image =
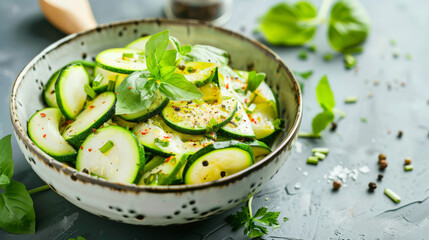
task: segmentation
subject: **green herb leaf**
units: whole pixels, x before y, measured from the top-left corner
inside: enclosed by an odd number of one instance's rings
[[[12,157],[11,136],[12,135],[7,135],[0,140],[0,177],[1,175],[3,180],[0,181],[0,185],[7,185],[6,182],[8,182],[4,179],[6,178],[9,180],[11,180],[13,174],[14,168],[14,166]]]
[[[312,70],[308,70],[308,71],[301,72],[297,71],[293,71],[293,73],[295,76],[299,76],[301,78],[306,79],[310,78],[313,74],[313,71]]]
[[[33,202],[31,198],[24,185],[20,183],[15,181],[11,181],[11,183],[5,188],[3,193],[0,196],[0,227],[6,231],[12,233],[16,233],[35,234],[35,214],[33,206]]]
[[[274,6],[261,18],[259,27],[269,43],[275,45],[301,45],[312,39],[316,31],[316,24],[314,21],[317,15],[317,11],[313,4],[304,1],[300,1],[294,4],[290,3],[280,3]]]
[[[194,45],[191,50],[191,51],[187,53],[183,56],[183,60],[186,62],[207,62],[216,63],[222,66],[223,65],[228,65],[229,61],[229,55],[226,51],[212,46],[204,45]]]
[[[159,138],[155,138],[154,143],[157,147],[161,148],[166,147],[168,147],[170,142],[167,140],[160,140]]]
[[[247,86],[246,90],[248,90],[252,92],[254,91],[258,88],[262,81],[264,81],[266,76],[265,73],[257,73],[254,71],[252,71],[248,73],[248,77]]]
[[[162,67],[170,66],[174,66],[176,61],[177,51],[175,50],[166,50],[159,63],[159,66]]]
[[[354,56],[349,54],[345,54],[344,57],[344,61],[345,67],[346,69],[350,69],[354,67],[355,66],[357,62],[355,57]]]
[[[118,86],[116,89],[117,95],[116,114],[130,114],[138,112],[149,107],[153,102],[157,87],[155,79],[151,78],[149,71],[143,71],[141,72],[135,72],[126,77]]]
[[[160,32],[151,36],[145,46],[145,54],[146,62],[148,69],[152,75],[156,78],[160,78],[159,70],[160,72],[159,66],[158,66],[164,54],[169,43],[169,30],[165,30],[165,31]]]
[[[329,22],[328,35],[329,41],[332,47],[338,51],[343,52],[347,52],[348,49],[357,47],[365,41],[369,32],[370,24],[369,16],[364,8],[358,0],[340,0],[335,3],[332,8]]]
[[[299,51],[298,55],[299,59],[304,60],[308,59],[307,58],[307,51],[306,50],[302,50],[300,51]]]
[[[99,147],[100,152],[104,154],[105,153],[109,151],[110,149],[114,147],[114,143],[110,140],[104,144],[100,149]]]
[[[171,44],[172,43],[176,51],[179,51],[181,49],[179,40],[176,38],[172,36],[169,36],[169,40]]]
[[[92,86],[95,87],[100,85],[104,78],[103,75],[99,74],[97,74],[94,79],[92,83]]]
[[[185,101],[197,99],[202,99],[203,95],[198,89],[195,85],[190,82],[182,75],[178,73],[172,73],[168,79],[160,79],[160,85],[159,90],[168,97],[172,100],[177,101]]]
[[[313,134],[318,134],[326,128],[335,118],[335,116],[333,112],[328,110],[325,110],[314,117],[312,123],[312,128]]]
[[[333,59],[333,55],[330,53],[326,53],[324,56],[324,61],[328,62],[332,60]]]
[[[181,46],[180,50],[180,54],[183,55],[187,54],[187,53],[191,52],[192,48],[191,45],[185,45]]]
[[[209,133],[217,132],[219,130],[217,126],[218,125],[217,121],[213,118],[211,118],[207,125],[206,129],[206,133],[211,134]]]
[[[321,107],[325,110],[330,110],[332,113],[334,106],[335,108],[335,99],[332,91],[330,87],[329,82],[326,75],[320,79],[320,80],[316,88],[317,99]]]

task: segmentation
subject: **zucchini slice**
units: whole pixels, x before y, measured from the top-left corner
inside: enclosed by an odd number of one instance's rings
[[[253,142],[249,143],[249,145],[252,149],[255,157],[255,162],[257,162],[263,159],[264,157],[270,153],[271,153],[271,149],[263,142],[256,140]]]
[[[158,91],[152,103],[148,108],[136,113],[130,114],[125,114],[119,115],[121,118],[127,121],[138,122],[142,122],[147,120],[160,113],[168,103],[169,99],[164,95]]]
[[[87,94],[84,89],[84,84],[89,84],[90,80],[89,76],[84,66],[80,64],[74,64],[74,63],[62,68],[57,79],[55,83],[55,90],[57,103],[59,108],[65,117],[69,119],[73,119],[80,113],[84,106],[87,96]]]
[[[276,114],[273,110],[272,102],[266,102],[261,104],[256,104],[256,108],[255,108],[254,112],[248,115],[250,120],[257,140],[264,142],[270,145],[274,141],[276,136],[280,133],[284,125],[284,120],[275,118]]]
[[[236,173],[252,165],[254,161],[254,155],[250,146],[246,144],[236,141],[230,141],[226,142],[216,142],[200,150],[190,157],[184,171],[184,180],[185,184],[194,184],[214,181]]]
[[[81,143],[89,134],[93,132],[93,129],[97,129],[101,126],[114,115],[115,110],[116,96],[113,92],[104,92],[96,97],[92,102],[88,102],[87,107],[77,116],[76,120],[72,122],[64,129],[63,136],[68,142],[77,148],[81,145]]]
[[[128,131],[118,126],[109,126],[98,130],[94,133],[90,134],[85,140],[80,148],[77,156],[76,167],[77,171],[87,171],[92,175],[98,176],[115,182],[126,183],[132,183],[135,179],[139,169],[145,164],[144,152],[134,135]],[[99,150],[109,141],[113,143],[112,147],[106,151]]]
[[[57,99],[56,100],[55,84],[58,77],[60,73],[60,70],[58,70],[50,77],[44,88],[44,97],[45,101],[49,107],[54,107],[58,108]]]
[[[187,162],[189,155],[186,154],[182,156],[171,156],[162,163],[144,174],[139,180],[138,185],[168,185],[176,183],[182,183],[182,175],[184,167]]]
[[[96,65],[104,69],[117,73],[130,74],[136,71],[141,71],[147,69],[145,60],[143,52],[137,50],[124,48],[114,48],[105,50],[98,54],[96,58]]]
[[[213,63],[201,62],[190,62],[185,64],[185,68],[182,70],[179,69],[175,71],[181,74],[183,74],[186,79],[191,82],[197,87],[200,87],[205,85],[211,82],[219,82],[218,78],[219,78],[218,74],[217,65]]]
[[[237,110],[230,122],[228,123],[220,129],[220,132],[225,135],[232,138],[240,140],[243,139],[255,139],[255,134],[253,130],[252,125],[241,103],[237,103]]]
[[[102,92],[106,91],[109,83],[109,81],[114,81],[116,82],[115,87],[119,85],[128,74],[117,73],[115,72],[104,69],[102,67],[96,66],[94,70],[94,74],[95,76],[100,75],[102,78],[101,82],[97,82],[93,81],[92,84],[93,89],[97,92]]]
[[[278,118],[278,113],[279,109],[278,102],[271,88],[263,81],[256,90],[252,94],[251,99],[253,99],[253,103],[258,104],[267,103],[267,102],[272,106],[272,110],[274,113],[274,118]]]
[[[46,153],[59,161],[69,161],[74,160],[77,152],[72,146],[68,144],[66,140],[62,137],[59,131],[59,124],[63,116],[61,112],[58,108],[45,108],[35,113],[30,119],[28,123],[28,133],[33,142]]]
[[[229,122],[235,114],[237,107],[237,102],[235,98],[229,98],[219,103],[211,104],[199,100],[185,101],[170,101],[168,105],[162,110],[162,116],[166,124],[173,129],[180,132],[188,134],[199,135],[203,134],[210,130],[208,127],[212,130],[220,128]]]
[[[137,39],[126,45],[125,48],[129,49],[133,49],[138,50],[144,52],[145,52],[145,48],[146,44],[149,40],[151,36],[152,35],[148,35]]]

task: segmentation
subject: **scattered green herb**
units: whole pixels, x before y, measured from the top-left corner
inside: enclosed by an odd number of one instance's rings
[[[387,195],[390,199],[396,203],[399,203],[401,200],[400,196],[398,195],[390,189],[389,188],[385,188],[384,191],[385,195]]]
[[[333,55],[330,53],[326,53],[324,56],[324,61],[327,61],[328,62],[332,60],[333,59]]]
[[[412,55],[410,54],[406,54],[406,59],[408,60],[412,60]]]
[[[254,112],[256,108],[256,104],[252,103],[252,105],[251,103],[247,109],[246,108],[246,113],[249,114],[253,113]]]
[[[105,153],[109,151],[110,149],[114,147],[114,143],[110,140],[104,144],[100,149],[99,147],[100,152],[104,154]]]
[[[251,196],[248,201],[248,206],[243,206],[240,211],[230,215],[225,220],[232,226],[232,230],[235,231],[243,227],[244,227],[243,233],[250,238],[260,237],[268,233],[268,229],[264,226],[269,226],[275,228],[280,227],[278,220],[280,212],[268,212],[266,207],[260,207],[254,215],[252,213],[252,204],[253,196]],[[283,220],[285,221],[285,217]]]
[[[160,140],[159,138],[155,138],[154,143],[157,147],[161,148],[164,147],[168,147],[170,142],[167,140]]]
[[[116,80],[109,80],[108,82],[107,91],[114,91],[116,83]]]
[[[92,83],[92,86],[95,87],[100,85],[104,78],[103,75],[99,74],[97,74],[94,79]]]
[[[257,73],[254,71],[252,71],[248,73],[248,84],[246,90],[246,91],[248,90],[252,92],[256,90],[258,88],[262,81],[264,81],[265,77],[266,77],[265,73]]]
[[[300,50],[298,55],[299,59],[304,60],[308,59],[307,58],[307,51],[305,50]]]
[[[206,133],[209,134],[213,132],[217,132],[218,128],[218,126],[217,128],[218,124],[217,122],[213,117],[208,123],[206,129]]]
[[[411,165],[405,165],[404,168],[405,171],[412,171],[413,170],[413,166]]]
[[[301,89],[302,92],[304,88],[304,80],[306,80],[310,78],[313,74],[313,71],[311,70],[307,70],[309,71],[301,72],[297,71],[293,71],[293,74],[296,76]]]
[[[88,96],[92,99],[94,99],[97,95],[95,91],[87,84],[85,84],[84,87],[84,89]]]
[[[126,53],[124,52],[122,56],[124,58],[134,58],[134,53]]]
[[[325,154],[319,152],[315,152],[314,155],[314,156],[318,158],[318,160],[324,160],[326,156]]]
[[[301,138],[321,138],[321,134],[320,133],[316,134],[309,132],[301,132],[297,135]]]
[[[283,220],[285,222],[289,220],[287,217],[284,217]]]
[[[363,117],[359,120],[362,121],[360,122],[367,123],[367,119]]]
[[[392,46],[396,46],[397,42],[395,39],[391,39],[390,42],[390,43]]]
[[[43,185],[43,186],[30,190],[28,192],[31,196],[31,194],[35,194],[35,193],[49,189],[50,189],[50,186],[48,185]]]
[[[317,48],[315,44],[311,44],[309,47],[309,51],[312,52],[316,52],[317,50]]]
[[[307,164],[317,165],[318,163],[318,157],[314,156],[311,156],[307,158]]]
[[[352,69],[357,63],[356,59],[353,55],[349,54],[345,54],[343,60],[344,60],[344,64],[346,69]]]
[[[318,152],[326,155],[327,154],[329,153],[329,148],[313,148],[312,151],[314,153]]]
[[[6,231],[12,233],[35,234],[35,214],[33,206],[33,202],[25,187],[22,183],[12,180],[13,171],[14,169],[13,165],[11,141],[11,135],[8,135],[0,140],[0,187],[3,191],[0,195],[0,227]]]
[[[319,82],[316,88],[316,93],[319,104],[323,110],[322,112],[318,114],[313,118],[312,125],[313,134],[318,134],[328,126],[335,118],[334,110],[335,103],[335,99],[326,76],[323,76]]]
[[[348,104],[352,103],[356,103],[358,99],[358,97],[354,96],[348,96],[350,97],[346,97],[344,102]]]
[[[400,55],[399,51],[394,51],[393,53],[393,57],[396,58],[398,58]]]

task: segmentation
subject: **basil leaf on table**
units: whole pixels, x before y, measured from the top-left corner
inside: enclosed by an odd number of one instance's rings
[[[325,129],[328,125],[330,123],[334,120],[335,116],[334,111],[335,103],[335,99],[332,91],[330,87],[329,82],[326,76],[323,76],[319,82],[316,88],[316,92],[318,103],[322,107],[323,111],[314,117],[312,123],[312,130],[314,134],[318,134]]]
[[[328,35],[329,41],[332,47],[338,51],[345,53],[350,53],[349,49],[352,49],[357,47],[364,42],[369,32],[370,24],[369,16],[363,6],[356,0],[340,0],[334,4],[332,8],[329,22]]]
[[[176,101],[184,101],[198,99],[202,99],[203,95],[194,84],[190,82],[182,75],[178,73],[172,73],[168,79],[160,79],[159,89],[164,95],[168,96],[171,100]]]
[[[135,72],[126,77],[118,86],[116,89],[117,95],[116,114],[129,114],[136,113],[145,109],[149,107],[153,102],[157,87],[156,80],[150,77],[150,73],[147,71],[143,71],[141,72]]]
[[[305,1],[300,1],[294,4],[288,3],[280,3],[274,6],[261,18],[259,27],[269,43],[275,45],[290,45],[292,46],[301,45],[312,39],[317,29],[317,25],[314,20],[317,18],[317,11],[313,4]]]
[[[5,177],[9,180],[12,178],[14,167],[12,156],[11,139],[11,135],[7,135],[0,140],[0,185],[5,184],[1,182],[6,182]]]
[[[7,231],[11,233],[18,233],[35,234],[35,214],[33,206],[33,202],[28,192],[23,184],[15,181],[11,181],[11,183],[5,188],[3,193],[0,196],[0,227]]]
[[[246,90],[248,90],[252,92],[256,90],[259,86],[261,83],[261,82],[265,80],[265,73],[257,73],[254,71],[252,71],[248,73],[248,82]]]
[[[334,120],[335,116],[333,112],[333,111],[326,110],[318,114],[313,118],[312,123],[312,130],[314,134],[318,134],[322,131]]]

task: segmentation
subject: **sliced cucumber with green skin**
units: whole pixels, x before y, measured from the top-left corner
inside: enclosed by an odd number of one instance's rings
[[[95,76],[100,75],[103,77],[102,81],[98,84],[97,84],[93,82],[92,85],[93,89],[97,92],[102,92],[106,91],[109,83],[109,81],[114,81],[116,82],[115,87],[119,85],[128,74],[117,73],[115,72],[104,69],[100,66],[96,66],[94,70],[94,74]]]
[[[284,120],[277,120],[280,121],[278,124],[273,124],[276,120],[276,113],[273,109],[272,102],[265,102],[260,104],[256,104],[256,108],[255,108],[254,112],[248,115],[251,122],[257,140],[267,143],[269,145],[274,141],[276,136],[281,130],[284,125]]]
[[[89,76],[84,66],[80,64],[71,64],[61,69],[61,70],[57,79],[55,83],[55,90],[57,103],[59,108],[65,117],[69,119],[74,119],[82,110],[84,106],[87,96],[87,94],[84,89],[85,84],[89,84],[90,80]]]
[[[113,71],[111,72],[126,74],[130,74],[136,71],[141,71],[147,69],[145,60],[143,52],[137,50],[124,48],[114,48],[105,50],[98,54],[96,58],[96,65],[106,70]]]
[[[213,181],[229,176],[247,168],[254,163],[254,155],[250,146],[246,144],[236,141],[230,141],[226,142],[216,142],[200,150],[190,157],[184,171],[184,180],[185,184],[195,184]]]
[[[162,110],[162,116],[166,124],[173,129],[180,132],[188,134],[200,135],[206,133],[209,123],[213,118],[216,124],[211,125],[211,129],[217,129],[223,126],[229,122],[235,114],[237,107],[237,102],[235,98],[231,98],[224,100],[220,103],[214,104],[209,104],[200,100],[186,101],[170,101],[168,105]]]
[[[270,153],[271,153],[271,148],[263,142],[256,140],[254,142],[248,143],[251,148],[252,148],[255,158],[255,162],[257,162],[264,158],[264,157]]]
[[[56,96],[55,88],[55,84],[57,79],[59,75],[61,70],[58,70],[50,77],[44,88],[44,97],[45,101],[49,107],[58,107]]]
[[[77,156],[76,167],[77,171],[87,171],[91,174],[116,182],[125,183],[132,183],[135,179],[139,170],[145,162],[144,155],[144,150],[140,146],[134,135],[128,131],[118,126],[110,126],[98,130],[97,133],[90,134],[85,140],[80,148]],[[106,152],[101,152],[100,149],[109,141],[113,142],[113,147]]]
[[[278,102],[271,88],[267,85],[265,81],[263,81],[256,90],[252,94],[251,100],[252,99],[253,99],[252,103],[258,104],[265,103],[269,102],[272,106],[275,113],[275,117],[273,118],[278,118],[278,113],[279,109]]]
[[[145,121],[162,112],[162,111],[167,104],[168,104],[169,100],[167,97],[158,91],[152,103],[148,108],[136,113],[130,114],[125,114],[119,115],[121,118],[127,121],[137,122],[141,122]]]
[[[271,134],[268,135],[264,137],[257,138],[258,140],[263,142],[267,144],[268,145],[272,145],[278,134],[280,134],[282,130],[285,126],[285,121],[282,119],[277,119],[273,121],[274,130],[273,128]],[[276,123],[277,121],[277,125]]]
[[[97,129],[101,126],[113,116],[115,111],[116,95],[112,92],[104,92],[96,97],[93,101],[88,103],[85,109],[77,116],[76,120],[71,123],[64,129],[63,136],[69,143],[76,147],[80,147],[81,143],[89,134],[93,132],[93,129]]]
[[[45,108],[35,113],[30,119],[28,123],[28,133],[33,142],[46,153],[59,161],[71,161],[75,159],[77,151],[70,145],[67,142],[61,135],[59,131],[59,124],[63,116],[61,112],[58,108]]]
[[[241,140],[242,139],[256,139],[255,134],[253,130],[252,125],[241,103],[237,103],[237,110],[230,122],[228,123],[220,129],[220,133],[227,136],[232,138]]]
[[[175,182],[182,182],[182,175],[183,169],[187,162],[189,155],[185,154],[186,155],[172,156],[166,159],[164,163],[160,164],[144,174],[139,181],[137,185],[169,185]]]
[[[186,79],[194,84],[196,87],[200,87],[205,85],[212,81],[217,83],[219,82],[218,77],[219,79],[218,74],[217,65],[213,63],[199,62],[190,62],[185,64],[185,68],[182,70],[178,69],[176,72],[183,74]]]

